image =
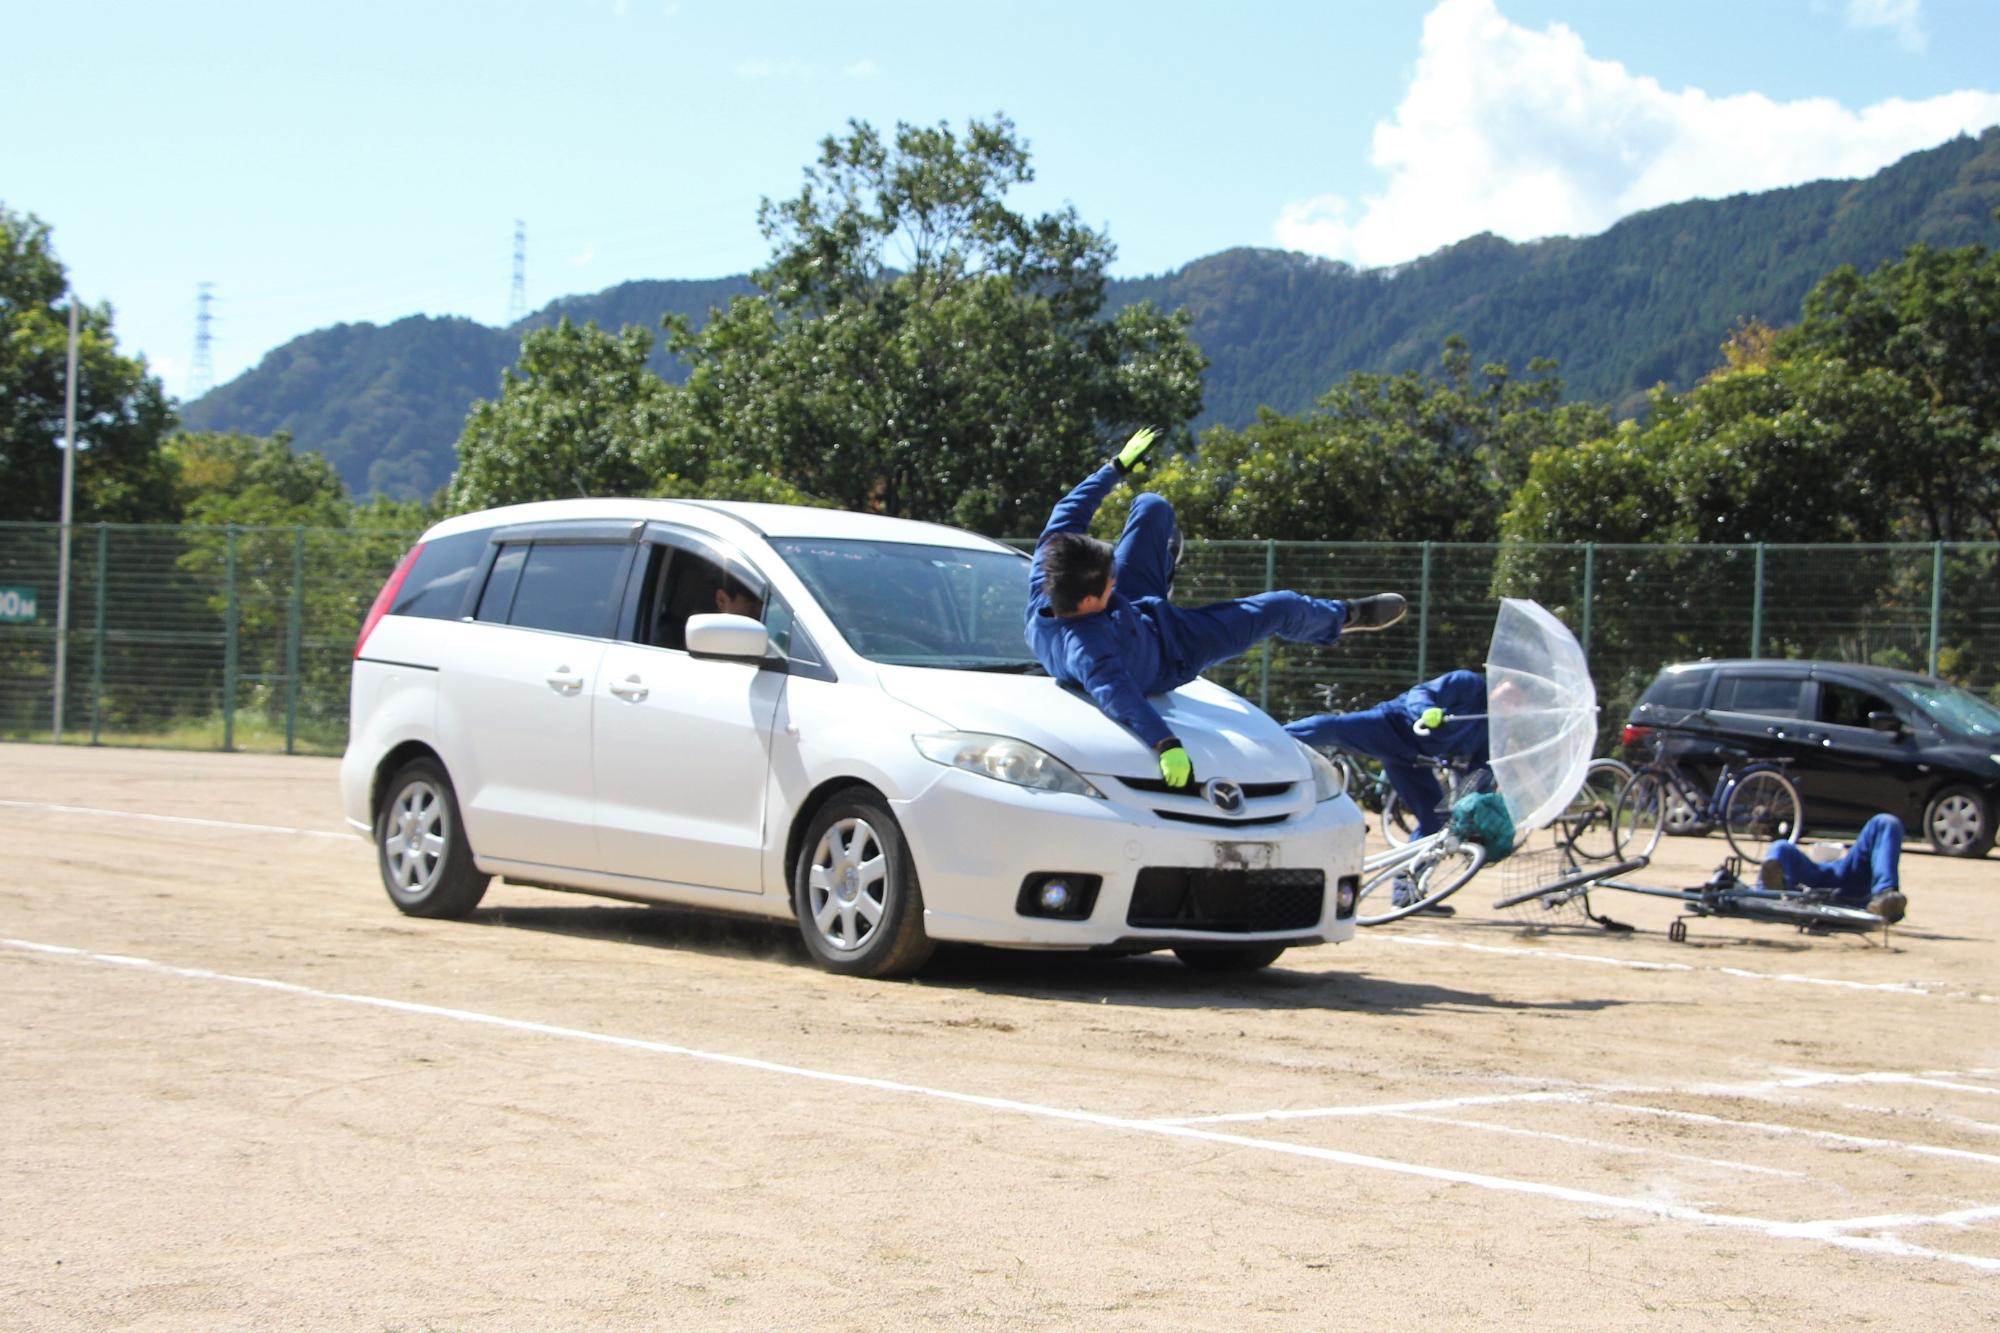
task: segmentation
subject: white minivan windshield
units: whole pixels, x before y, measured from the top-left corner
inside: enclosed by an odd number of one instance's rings
[[[863,540],[782,537],[769,539],[773,548],[812,593],[845,640],[861,655],[883,663],[938,668],[1031,672],[1040,670],[1027,650],[1023,635],[1029,566],[1025,557],[1017,552]]]

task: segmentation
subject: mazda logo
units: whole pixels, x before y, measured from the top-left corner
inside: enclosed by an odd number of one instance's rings
[[[1242,809],[1244,798],[1243,789],[1233,781],[1217,779],[1204,784],[1203,793],[1207,800],[1220,811],[1226,814],[1238,813]]]

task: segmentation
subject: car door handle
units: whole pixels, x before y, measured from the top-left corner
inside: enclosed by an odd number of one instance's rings
[[[649,690],[642,682],[638,675],[632,673],[622,681],[613,681],[609,686],[610,692],[619,698],[631,702],[638,702],[647,697]]]
[[[584,682],[582,677],[573,673],[564,665],[547,674],[545,678],[550,687],[560,694],[574,694],[581,690]]]

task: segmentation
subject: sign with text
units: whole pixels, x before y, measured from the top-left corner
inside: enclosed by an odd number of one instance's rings
[[[12,586],[0,586],[0,623],[33,623],[38,620],[37,601],[37,590],[33,588]]]

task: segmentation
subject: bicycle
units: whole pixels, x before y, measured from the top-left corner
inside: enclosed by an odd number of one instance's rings
[[[1665,733],[1679,729],[1661,728],[1652,757],[1637,769],[1616,800],[1612,822],[1615,853],[1622,858],[1651,855],[1669,824],[1678,824],[1676,831],[1703,832],[1719,823],[1732,849],[1745,861],[1758,862],[1772,842],[1795,839],[1802,831],[1803,802],[1797,787],[1784,771],[1784,761],[1752,758],[1747,750],[1720,747],[1723,762],[1714,787],[1706,789],[1668,752]]]
[[[1463,797],[1488,789],[1489,769],[1459,758],[1425,758],[1425,762],[1433,768],[1445,795],[1442,810],[1451,810]],[[1394,846],[1407,845],[1416,834],[1418,822],[1415,814],[1385,782],[1385,794],[1381,812],[1382,831],[1385,841]]]
[[[1567,806],[1550,825],[1557,844],[1582,861],[1604,861],[1618,854],[1613,821],[1618,797],[1634,774],[1632,768],[1620,760],[1608,757],[1591,760],[1582,785]]]
[[[1526,891],[1504,896],[1494,904],[1496,910],[1527,909],[1538,924],[1552,924],[1580,906],[1585,917],[1611,930],[1628,931],[1632,928],[1592,913],[1588,897],[1594,887],[1679,901],[1686,909],[1668,925],[1668,939],[1679,944],[1687,939],[1687,920],[1702,917],[1725,917],[1796,926],[1800,931],[1861,933],[1890,927],[1891,921],[1871,911],[1837,904],[1830,889],[1768,889],[1741,878],[1742,859],[1731,855],[1704,883],[1683,889],[1671,889],[1621,882],[1617,877],[1647,866],[1645,858],[1630,859],[1611,866],[1578,869],[1571,861],[1568,873]]]

